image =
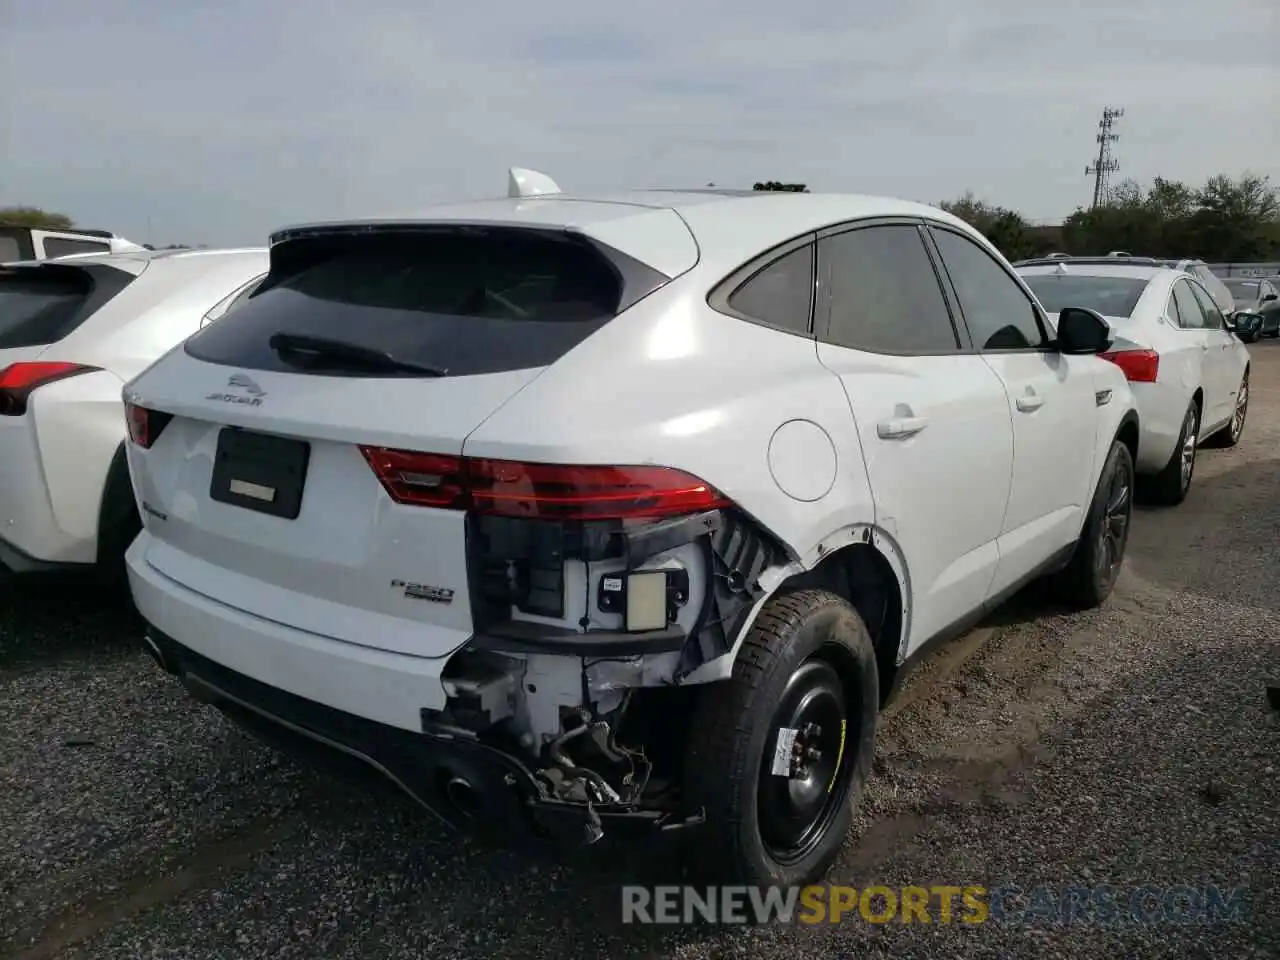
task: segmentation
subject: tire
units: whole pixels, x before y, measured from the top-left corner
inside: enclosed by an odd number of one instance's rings
[[[1238,444],[1242,436],[1248,409],[1249,395],[1249,371],[1246,369],[1237,393],[1236,405],[1233,411],[1232,417],[1226,426],[1217,432],[1208,442],[1214,447],[1221,448],[1231,448]]]
[[[1175,447],[1168,462],[1160,472],[1149,479],[1146,491],[1151,502],[1164,506],[1176,506],[1185,500],[1191,484],[1194,471],[1197,448],[1200,413],[1196,404],[1192,402],[1187,409]]]
[[[1054,577],[1054,585],[1063,601],[1080,610],[1100,606],[1111,594],[1122,565],[1132,515],[1134,480],[1134,468],[1131,453],[1124,444],[1115,440],[1107,457],[1079,540],[1067,566]]]
[[[880,693],[875,651],[865,625],[850,603],[827,591],[803,590],[777,597],[765,606],[739,650],[731,679],[707,686],[697,705],[685,755],[684,796],[691,811],[703,808],[707,816],[689,860],[690,872],[712,883],[763,886],[803,885],[820,879],[838,855],[850,827],[855,806],[871,770]],[[772,773],[775,753],[784,729],[798,730],[791,755],[816,747],[805,778]],[[796,793],[809,802],[809,810],[797,810]],[[795,830],[798,820],[810,823],[807,829]]]

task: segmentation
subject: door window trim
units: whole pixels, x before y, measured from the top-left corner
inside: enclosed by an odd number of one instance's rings
[[[956,310],[968,333],[969,342],[973,344],[972,351],[979,354],[1044,354],[1057,352],[1056,331],[1052,329],[1038,300],[1014,270],[995,257],[972,237],[951,225],[927,219],[925,226],[930,238],[932,249],[936,252],[944,281],[944,286],[955,304]],[[1032,309],[1032,315],[1041,335],[1041,343],[1035,346],[1011,348],[983,349],[977,345],[952,280],[934,236],[938,232],[947,232],[961,238],[976,247],[1003,273],[1014,282]]]
[[[713,286],[706,297],[707,305],[718,313],[771,330],[811,340],[815,337],[815,312],[818,299],[818,255],[816,247],[817,234],[811,231],[780,243],[753,257],[732,271]],[[807,246],[813,247],[811,261],[809,298],[806,330],[802,331],[770,322],[741,312],[729,304],[730,298],[759,274],[787,256]]]
[[[818,231],[815,253],[817,277],[813,327],[816,339],[821,343],[840,349],[853,350],[874,355],[904,357],[923,356],[952,356],[974,353],[968,332],[958,320],[957,310],[944,282],[939,261],[927,233],[926,224],[921,218],[898,216],[894,217],[874,217],[848,221],[826,227]],[[827,270],[830,261],[822,256],[823,241],[850,232],[889,226],[908,226],[914,228],[930,263],[957,345],[950,349],[934,351],[893,351],[850,346],[830,340],[830,312],[829,292],[832,288]]]

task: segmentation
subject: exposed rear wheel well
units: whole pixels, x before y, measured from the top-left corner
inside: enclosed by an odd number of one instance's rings
[[[903,624],[903,599],[898,580],[887,560],[875,547],[865,543],[855,543],[831,553],[813,568],[790,578],[779,588],[779,593],[807,589],[827,590],[845,599],[857,610],[871,637],[875,649],[882,705],[892,687]]]

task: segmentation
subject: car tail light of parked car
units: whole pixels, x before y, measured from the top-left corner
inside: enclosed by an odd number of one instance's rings
[[[1151,350],[1140,349],[1134,350],[1117,351],[1101,354],[1102,357],[1114,363],[1121,368],[1129,382],[1153,383],[1157,380],[1159,364],[1159,354]]]
[[[481,514],[564,520],[663,518],[729,506],[729,501],[703,481],[679,470],[657,466],[594,466],[529,464],[500,460],[456,457],[364,446],[360,450],[392,499],[399,503],[467,510]]]
[[[96,371],[96,367],[66,362],[19,362],[0,370],[0,416],[22,416],[26,411],[29,397],[38,388],[53,382],[81,374]]]
[[[172,415],[131,403],[126,405],[126,417],[129,435],[133,443],[144,449],[149,449],[165,426],[172,419]]]

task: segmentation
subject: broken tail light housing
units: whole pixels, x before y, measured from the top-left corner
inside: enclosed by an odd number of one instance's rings
[[[1154,351],[1141,349],[1108,352],[1099,355],[1103,358],[1119,366],[1130,382],[1154,383],[1157,379],[1159,367],[1159,354]]]
[[[172,414],[161,412],[133,403],[125,403],[126,417],[130,439],[136,445],[144,449],[149,449],[166,426],[172,419]]]
[[[569,521],[664,518],[731,506],[726,497],[701,479],[676,469],[654,465],[628,466],[552,465],[480,458],[461,458],[362,445],[361,452],[391,498],[400,503],[469,511],[481,515]]]
[[[0,371],[0,416],[22,416],[26,411],[30,395],[38,388],[57,381],[82,374],[97,371],[97,367],[67,362],[33,362],[17,362]]]

